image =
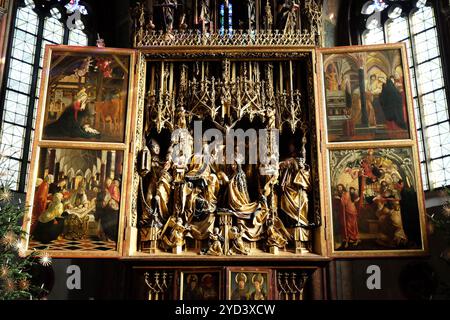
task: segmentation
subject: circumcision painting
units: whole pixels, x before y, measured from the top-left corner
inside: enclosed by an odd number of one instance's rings
[[[248,268],[228,268],[227,275],[227,300],[272,300],[272,289],[271,284],[272,282],[270,269]]]
[[[126,115],[130,77],[130,53],[107,53],[82,50],[72,52],[67,50],[51,50],[47,60],[48,75],[46,84],[46,97],[43,115],[43,121],[42,140],[49,140],[89,141],[100,142],[121,143],[125,141]]]
[[[29,235],[28,249],[44,250],[63,253],[72,252],[89,254],[89,252],[112,254],[117,253],[118,247],[120,216],[122,209],[122,197],[123,151],[108,151],[50,148],[40,149],[37,178],[34,182],[34,198],[30,200],[29,218],[27,228]]]
[[[323,55],[324,87],[324,93],[327,130],[329,142],[341,142],[410,139],[409,107],[412,101],[409,96],[407,68],[402,48],[397,45],[395,49],[384,49],[368,51],[351,51],[335,50]]]
[[[220,270],[186,270],[180,272],[180,300],[217,300],[222,299],[222,289],[221,285],[222,281]]]
[[[333,253],[339,253],[370,254],[396,252],[396,254],[407,253],[418,253],[425,250],[426,246],[423,227],[424,219],[423,194],[421,184],[418,180],[417,169],[411,148],[397,148],[341,150],[330,151],[330,168],[332,225]]]

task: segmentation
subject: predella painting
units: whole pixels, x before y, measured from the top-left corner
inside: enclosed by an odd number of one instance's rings
[[[247,268],[249,269],[235,270],[228,270],[228,288],[227,298],[230,300],[271,300],[271,276],[270,270],[262,270]]]
[[[333,235],[335,251],[363,251],[386,250],[421,250],[423,246],[421,230],[420,213],[415,168],[411,148],[389,148],[385,149],[365,149],[330,151],[330,167],[332,195]]]
[[[329,142],[361,141],[406,139],[410,138],[406,88],[405,83],[407,79],[402,62],[401,49],[362,52],[327,54],[323,55],[326,114],[328,135]]]
[[[181,277],[180,281],[182,285],[180,291],[180,300],[219,300],[221,297],[221,289],[220,285],[221,281],[221,274],[219,271],[213,272],[205,272],[195,271],[189,272],[183,271],[181,273]]]
[[[123,152],[67,149],[41,149],[39,161],[38,176],[35,186],[35,194],[32,204],[29,248],[36,249],[72,251],[117,251],[117,246],[121,198],[121,188],[123,157]]]
[[[89,53],[72,53],[52,51],[49,69],[49,76],[47,86],[47,97],[45,105],[43,134],[42,139],[51,140],[91,141],[121,143],[125,140],[126,110],[128,95],[130,59],[129,55]]]

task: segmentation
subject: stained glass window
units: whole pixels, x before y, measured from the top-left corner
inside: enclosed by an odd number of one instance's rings
[[[226,29],[230,35],[231,34],[233,30],[233,6],[232,1],[225,1],[219,5],[219,17],[220,33],[224,34]]]
[[[406,43],[408,54],[416,120],[418,131],[419,148],[424,185],[426,189],[434,189],[445,186],[450,185],[450,135],[449,116],[445,85],[434,10],[432,6],[425,0],[414,0],[395,3],[396,10],[389,8],[386,21],[381,18],[362,33],[362,44],[375,44],[399,42]],[[365,3],[365,7],[371,4],[372,0]],[[367,14],[362,7],[362,14]]]
[[[15,16],[10,44],[11,52],[6,67],[5,87],[2,93],[1,113],[2,119],[0,137],[0,182],[9,185],[11,189],[23,192],[25,191],[35,125],[36,111],[39,95],[40,83],[46,44],[66,44],[83,46],[88,45],[88,38],[85,32],[85,26],[81,20],[77,23],[75,29],[69,31],[64,22],[67,17],[67,13],[62,11],[55,6],[59,1],[48,1],[44,9],[40,8],[39,15],[35,9],[36,5],[33,0],[25,0],[18,3]],[[83,15],[88,15],[85,7]]]

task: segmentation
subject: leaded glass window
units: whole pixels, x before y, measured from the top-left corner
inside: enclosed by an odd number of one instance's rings
[[[366,9],[370,6],[383,1],[379,0],[366,1],[362,9],[362,13],[366,20],[366,29],[362,34],[362,43],[366,45],[399,42],[405,42],[407,47],[414,102],[414,106],[418,131],[419,148],[424,185],[426,189],[434,189],[445,186],[450,185],[450,137],[449,116],[446,92],[442,67],[442,60],[439,46],[438,35],[434,10],[429,1],[423,0],[404,1],[395,3],[389,0],[392,5],[386,7],[379,12],[388,12],[384,16],[380,15],[376,18],[377,8],[371,7],[373,11]]]
[[[43,64],[43,59],[46,44],[67,44],[84,46],[88,45],[88,39],[83,21],[79,20],[74,30],[69,30],[65,24],[68,12],[61,5],[60,1],[45,1],[43,5],[39,3],[39,10],[35,9],[38,1],[26,0],[18,2],[11,33],[9,58],[7,61],[4,88],[2,92],[0,105],[1,115],[0,150],[2,157],[0,161],[0,179],[3,184],[8,184],[12,190],[22,192],[26,189],[26,184],[35,124],[37,104],[40,90],[40,82]],[[83,6],[83,15],[87,15],[87,10]]]

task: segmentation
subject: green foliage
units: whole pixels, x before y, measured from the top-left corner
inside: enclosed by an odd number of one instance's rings
[[[22,231],[21,222],[25,212],[24,206],[11,204],[11,192],[6,189],[0,189],[0,300],[13,300],[34,299],[44,291],[41,288],[31,284],[31,276],[29,272],[38,258],[36,253],[26,256],[23,247],[22,241],[26,234]]]

